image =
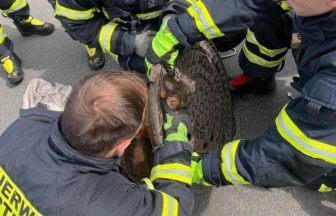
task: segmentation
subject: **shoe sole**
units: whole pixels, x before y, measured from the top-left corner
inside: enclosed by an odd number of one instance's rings
[[[18,85],[19,84],[23,81],[24,78],[23,78],[19,80],[10,80],[9,78],[9,83],[14,86]]]

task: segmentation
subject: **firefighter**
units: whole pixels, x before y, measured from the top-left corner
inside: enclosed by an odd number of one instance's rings
[[[29,6],[25,0],[5,0],[0,2],[0,8],[6,16],[10,17],[13,21],[18,30],[22,36],[29,36],[34,34],[43,35],[47,35],[51,34],[54,30],[54,26],[52,24],[43,22],[31,16],[29,12]],[[3,68],[7,74],[8,79],[11,84],[15,85],[19,83],[23,80],[24,76],[23,71],[21,67],[21,61],[19,57],[14,53],[13,49],[14,47],[12,42],[7,36],[1,25],[0,26],[0,58],[1,64]]]
[[[0,137],[0,215],[86,215],[90,216],[105,215],[137,215],[141,216],[158,215],[186,216],[192,213],[194,202],[191,186],[192,177],[190,164],[191,160],[192,148],[188,141],[187,135],[190,124],[190,119],[187,114],[177,115],[165,105],[166,120],[164,125],[165,137],[164,143],[154,151],[154,166],[151,171],[150,178],[143,179],[142,183],[138,184],[131,182],[123,176],[120,158],[140,129],[144,122],[148,97],[147,87],[141,78],[133,73],[110,71],[93,74],[83,79],[76,84],[65,106],[64,112],[58,112],[47,109],[44,105],[40,104],[33,108],[21,110],[19,119],[12,124]]]
[[[158,18],[160,15],[161,9],[165,4],[165,0],[122,1],[118,0],[105,0],[97,2],[88,0],[56,0],[56,16],[73,39],[77,40],[84,44],[87,52],[88,59],[88,63],[91,69],[98,69],[104,65],[104,52],[109,53],[114,60],[125,70],[135,70],[145,73],[144,57],[150,42],[159,26],[158,23]]]
[[[189,0],[190,5],[186,11],[171,19],[163,25],[153,40],[146,56],[146,61],[149,70],[154,63],[162,63],[170,74],[174,76],[174,63],[181,47],[189,47],[199,40],[217,38],[238,30],[250,27],[240,60],[240,64],[245,71],[243,75],[231,82],[231,89],[234,93],[245,94],[249,91],[272,91],[274,87],[274,72],[279,70],[288,47],[292,31],[298,32],[301,38],[301,44],[293,53],[300,77],[294,79],[293,86],[300,91],[301,95],[284,106],[272,127],[263,135],[253,140],[235,140],[206,154],[203,159],[193,163],[193,172],[194,182],[219,186],[231,184],[251,184],[263,187],[275,187],[310,184],[320,191],[332,191],[336,186],[335,182],[336,170],[336,70],[336,0],[298,0],[278,1],[252,0],[242,1]],[[285,13],[291,8],[296,12],[295,17]]]

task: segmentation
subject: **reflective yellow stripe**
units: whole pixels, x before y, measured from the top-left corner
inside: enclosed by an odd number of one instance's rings
[[[151,73],[151,69],[153,65],[153,64],[150,63],[147,59],[148,58],[145,58],[145,62],[147,70],[146,73],[147,78],[150,80],[151,80],[151,75],[150,77]]]
[[[151,181],[147,178],[142,179],[142,181],[147,185],[148,189],[153,190],[159,192],[162,196],[162,215],[164,216],[168,216],[172,215],[173,216],[177,216],[178,214],[178,204],[177,200],[173,197],[161,191],[157,190],[155,190],[153,185]]]
[[[151,181],[147,178],[142,179],[142,181],[147,185],[148,189],[157,191],[158,192],[162,195],[162,216],[177,216],[178,214],[178,204],[177,200],[173,197],[161,191],[157,190],[155,190],[153,185]]]
[[[1,26],[0,27],[0,44],[2,44],[6,38],[7,36],[5,32]]]
[[[216,25],[213,20],[209,12],[204,4],[201,0],[193,1],[195,0],[186,0],[192,5],[186,9],[188,12],[194,19],[197,27],[199,31],[203,33],[208,39],[216,38],[217,37],[224,36],[224,35]]]
[[[158,165],[152,168],[150,179],[151,181],[155,181],[157,179],[166,179],[178,181],[191,185],[192,181],[192,177],[191,168],[192,167],[177,163],[170,163],[172,164],[168,164]]]
[[[247,59],[251,62],[258,65],[271,68],[279,66],[282,62],[285,56],[284,56],[278,60],[274,61],[268,61],[256,55],[248,49],[246,45],[246,40],[245,43],[243,47],[243,51]]]
[[[116,62],[118,58],[118,56],[117,55],[111,52],[111,42],[112,36],[114,31],[118,25],[114,22],[110,21],[110,22],[103,26],[100,32],[99,37],[99,42],[104,52],[108,52],[112,57]]]
[[[3,12],[7,14],[18,11],[19,10],[23,8],[27,5],[27,2],[24,0],[15,0],[14,2],[9,9],[3,10]]]
[[[313,158],[320,159],[333,164],[336,164],[336,147],[330,144],[311,139],[304,134],[295,124],[290,118],[286,112],[286,105],[280,113],[276,120],[276,126],[278,131],[283,138],[290,144],[299,151],[304,154]]]
[[[29,201],[24,194],[20,189],[12,180],[10,177],[2,167],[0,167],[0,201],[0,215],[11,215],[20,216],[18,215],[40,216],[41,214],[34,207]]]
[[[44,25],[45,23],[44,22],[37,19],[31,16],[26,21],[26,22],[30,22],[31,24],[36,26],[40,25]]]
[[[326,192],[330,192],[336,190],[332,188],[327,186],[328,185],[322,184],[320,188],[317,190],[320,192],[324,192],[322,193]]]
[[[222,150],[221,155],[222,159],[222,163],[221,168],[226,180],[230,182],[235,185],[248,184],[249,184],[238,172],[236,166],[236,161],[235,163],[236,155],[237,147],[238,147],[240,140],[237,140],[232,142],[225,145]]]
[[[75,10],[67,8],[59,4],[57,0],[56,5],[56,15],[64,17],[71,20],[87,20],[92,18],[93,16],[94,18],[94,12],[97,10],[94,8],[90,9],[81,11],[82,10]]]
[[[161,191],[159,191],[162,195],[163,202],[162,207],[162,216],[177,216],[178,214],[178,203],[176,199],[169,195]]]
[[[141,180],[147,185],[148,189],[154,190],[155,189],[153,183],[149,180],[151,179],[145,178]]]
[[[86,49],[87,54],[91,57],[93,57],[96,53],[96,48],[91,48],[87,45],[84,44],[84,48]]]
[[[160,9],[159,11],[155,11],[147,13],[141,14],[137,14],[136,16],[141,20],[148,20],[156,18],[160,16],[162,11]]]
[[[1,61],[2,66],[7,73],[10,74],[14,71],[14,65],[13,60],[9,57],[11,56],[6,56],[8,57],[3,58]]]
[[[105,9],[106,8],[102,8],[102,11],[105,17],[106,18],[110,20],[111,20],[108,13]]]
[[[286,47],[279,49],[269,49],[260,44],[257,40],[255,36],[254,32],[253,32],[249,29],[248,28],[247,33],[246,40],[249,42],[254,44],[258,46],[260,52],[266,55],[271,57],[275,57],[275,56],[285,52],[288,50]]]
[[[283,0],[280,2],[280,6],[283,10],[288,11],[292,10],[290,9],[292,8],[288,5],[287,1]]]

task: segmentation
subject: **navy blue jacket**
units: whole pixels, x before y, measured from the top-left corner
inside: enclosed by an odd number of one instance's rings
[[[231,184],[252,184],[264,187],[274,187],[309,184],[332,172],[336,167],[336,12],[319,16],[307,18],[296,16],[293,21],[294,31],[300,33],[302,40],[301,46],[294,54],[300,78],[294,85],[297,89],[301,90],[301,96],[290,102],[282,109],[273,126],[263,135],[253,140],[236,140],[210,152],[201,160],[205,181],[217,186]],[[224,0],[220,1],[214,0],[204,0],[200,1],[188,0],[190,7],[168,22],[169,28],[183,46],[187,46],[204,39],[212,39],[265,22],[286,12],[288,8],[285,1],[269,0]],[[323,185],[322,190],[326,191],[326,186],[334,189],[336,185]]]
[[[44,215],[76,216],[83,215],[90,215],[94,216],[105,215],[159,215],[167,209],[172,216],[171,201],[175,200],[176,213],[180,215],[190,215],[193,208],[193,196],[189,186],[181,182],[164,179],[158,179],[148,184],[135,184],[126,179],[121,173],[121,169],[118,158],[106,159],[86,156],[81,154],[72,148],[63,137],[58,127],[60,113],[51,111],[40,107],[21,111],[20,116],[0,137],[0,201],[0,214],[4,216],[3,207],[9,212],[22,211],[23,206],[27,206],[28,202]],[[12,198],[17,191],[21,191],[20,198],[16,201]],[[33,212],[33,207],[29,207],[27,211]],[[149,189],[152,183],[155,189]],[[6,202],[8,206],[2,206]]]

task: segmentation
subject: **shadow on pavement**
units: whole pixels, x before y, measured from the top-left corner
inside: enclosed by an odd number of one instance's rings
[[[200,187],[195,187],[194,190],[195,205],[193,213],[193,216],[198,216],[202,215],[202,214],[208,205],[209,203],[211,192],[212,192],[212,188],[203,187],[199,186]]]
[[[322,193],[315,191],[313,191],[305,187],[291,187],[287,188],[283,188],[282,190],[290,194],[301,206],[303,211],[304,211],[309,215],[313,216],[317,215],[326,216],[332,216],[336,215],[336,192]]]

